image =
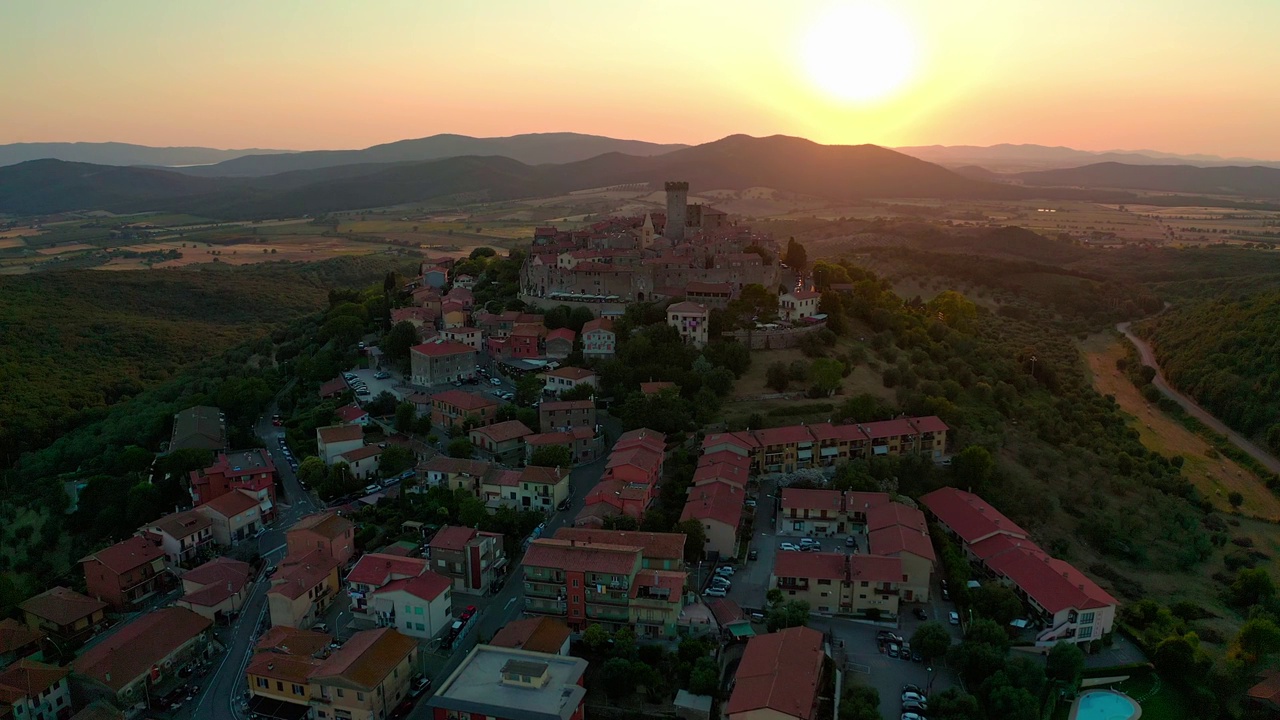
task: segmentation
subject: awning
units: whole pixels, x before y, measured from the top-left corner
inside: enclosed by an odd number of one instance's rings
[[[255,695],[249,700],[249,711],[256,717],[274,720],[303,720],[308,717],[310,707],[306,704],[299,704],[287,702],[263,696]]]
[[[798,452],[798,458],[803,460],[812,458],[813,454],[811,450],[802,450]]]
[[[888,446],[885,446],[873,446],[873,455],[888,455],[889,451]]]

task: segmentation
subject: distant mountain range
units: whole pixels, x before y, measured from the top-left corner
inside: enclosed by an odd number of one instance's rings
[[[899,152],[948,167],[976,166],[995,172],[1017,172],[1075,167],[1106,162],[1136,165],[1187,165],[1203,167],[1224,166],[1259,166],[1280,168],[1280,161],[1268,161],[1246,158],[1226,158],[1209,155],[1180,155],[1149,150],[1094,152],[1058,146],[1054,147],[1030,144],[1000,144],[991,146],[945,146],[937,145],[894,148]]]
[[[106,165],[163,167],[198,176],[257,177],[293,171],[360,164],[434,160],[467,155],[508,157],[529,165],[573,162],[613,152],[639,156],[657,155],[688,147],[680,144],[661,144],[574,133],[541,133],[499,137],[481,138],[452,134],[443,134],[382,144],[359,150],[315,151],[251,150],[221,150],[206,148],[157,148],[119,143],[23,143],[0,146],[0,167],[37,159],[50,159]]]
[[[1073,168],[1020,173],[1010,176],[1025,185],[1044,187],[1117,188],[1201,195],[1226,195],[1280,200],[1280,169],[1260,166],[1244,167],[1198,167],[1187,165],[1135,165],[1107,162]]]
[[[33,160],[53,159],[75,162],[123,166],[137,165],[168,166],[202,165],[218,163],[248,155],[284,153],[290,151],[267,149],[239,149],[227,150],[199,147],[158,147],[112,142],[95,143],[89,142],[53,142],[49,143],[19,143],[0,145],[0,167]]]
[[[495,200],[543,196],[596,187],[680,179],[699,189],[743,189],[760,186],[839,201],[873,197],[1018,198],[1028,194],[1024,188],[969,179],[943,168],[878,146],[823,146],[804,139],[781,136],[763,138],[735,135],[710,143],[649,157],[612,152],[572,163],[532,165],[504,157],[461,156],[432,161],[350,165],[288,172],[264,177],[197,177],[172,170],[108,166],[41,160],[0,168],[0,213],[35,214],[87,209],[132,212],[147,210],[181,211],[214,218],[249,218],[291,216],[392,205],[472,193]]]

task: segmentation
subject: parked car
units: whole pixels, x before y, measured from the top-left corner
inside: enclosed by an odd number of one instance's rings
[[[855,538],[852,536],[847,536],[845,543],[847,547],[856,547],[857,544]]]
[[[710,587],[702,594],[706,597],[721,598],[727,597],[727,593],[726,589],[718,587]]]
[[[477,611],[477,607],[474,605],[468,605],[462,612],[459,617],[463,622],[467,621],[475,615]]]
[[[892,631],[884,630],[877,631],[877,640],[881,642],[886,642],[901,643],[904,641],[902,637]]]
[[[431,687],[431,681],[429,678],[420,676],[414,680],[412,687],[411,694],[414,698],[420,696]]]
[[[748,560],[754,561],[758,559],[759,554],[757,549],[750,549],[748,556]]]
[[[314,631],[322,633],[328,633],[328,627],[326,623],[322,622],[318,622],[313,625],[311,629]]]
[[[803,538],[798,542],[802,546],[811,545],[816,546],[820,546],[820,541],[813,538]]]
[[[923,662],[923,658],[921,654],[918,650],[913,649],[910,658],[912,662],[921,663]]]
[[[495,377],[490,379],[491,384],[495,386],[499,386],[503,383],[502,382],[500,378]]]
[[[960,625],[960,620],[958,612],[952,610],[949,614],[949,623],[952,625]]]
[[[913,608],[912,612],[915,617],[920,620],[927,620],[928,616],[924,609],[918,606]]]
[[[272,418],[272,422],[273,426],[279,427],[283,425],[280,414],[275,414]]]
[[[362,388],[356,391],[356,395],[362,396],[366,396],[370,395],[370,391],[366,388]]]
[[[732,566],[725,565],[725,566],[718,567],[715,571],[715,574],[726,577],[730,577],[734,575],[736,571]]]
[[[927,719],[923,716],[913,712],[905,712],[900,715],[900,720],[925,720]]]
[[[914,702],[902,702],[902,710],[905,712],[922,712],[928,709],[926,703]]]
[[[711,578],[710,585],[717,587],[722,587],[728,590],[731,586],[731,581],[721,576],[715,576]]]
[[[390,373],[384,371],[380,371],[374,374],[374,379],[386,379],[390,378]]]
[[[779,545],[779,549],[783,551],[798,551],[801,549],[796,545],[789,542],[784,542]]]
[[[922,693],[911,691],[907,691],[902,694],[901,699],[902,702],[918,702],[923,703],[927,702],[927,698]]]
[[[562,511],[569,509],[571,505],[571,499],[567,498],[561,501],[557,506],[557,510]]]
[[[910,692],[923,695],[923,690],[917,685],[908,683],[903,685],[901,690],[904,694]]]
[[[757,507],[757,501],[754,499],[747,499],[744,504],[748,508],[753,509]]]
[[[900,647],[895,643],[889,643],[887,647],[887,653],[889,657],[894,658],[898,658],[900,655]]]
[[[377,483],[373,483],[366,486],[364,490],[366,494],[370,494],[375,493],[381,490],[381,486]]]
[[[944,601],[949,601],[950,597],[948,589],[944,586],[941,590],[941,596]]]

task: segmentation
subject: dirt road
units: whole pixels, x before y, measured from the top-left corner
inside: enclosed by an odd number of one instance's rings
[[[1227,426],[1191,399],[1170,386],[1164,377],[1159,365],[1149,344],[1132,333],[1130,329],[1131,322],[1124,322],[1116,325],[1116,329],[1127,337],[1138,350],[1143,363],[1155,369],[1156,375],[1152,382],[1159,390],[1182,406],[1188,413],[1212,429],[1228,438],[1230,442],[1257,460],[1274,473],[1280,473],[1280,460]]]

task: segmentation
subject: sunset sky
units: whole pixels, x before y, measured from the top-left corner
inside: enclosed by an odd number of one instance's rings
[[[897,2],[778,0],[603,2],[599,0],[203,0],[3,0],[0,4],[0,141],[119,141],[145,144],[304,149],[357,147],[444,132],[480,135],[572,131],[665,142],[701,143],[734,133],[799,135],[824,143],[876,143],[881,145],[1035,143],[1093,150],[1142,149],[1280,159],[1280,0],[966,0],[901,0]]]

